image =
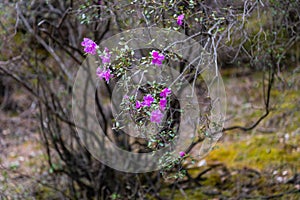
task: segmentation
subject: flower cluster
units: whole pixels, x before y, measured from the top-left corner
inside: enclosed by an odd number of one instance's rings
[[[101,78],[105,79],[108,84],[111,77],[112,79],[113,75],[112,73],[111,75],[111,70],[109,69],[102,69],[99,67],[98,66],[96,73],[99,78]]]
[[[183,151],[181,151],[180,150],[179,155],[181,158],[185,156],[187,154]]]
[[[136,103],[136,109],[138,109],[142,107],[150,107],[151,105],[154,101],[154,99],[151,94],[147,94],[149,95],[144,96],[143,100],[145,101],[141,102],[137,100]]]
[[[96,50],[98,47],[96,43],[92,40],[88,38],[84,38],[84,39],[81,44],[84,48],[85,46],[84,51],[89,54],[94,55],[96,54]]]
[[[92,40],[88,38],[84,38],[84,39],[81,43],[81,44],[84,48],[84,52],[88,54],[95,55],[98,51],[99,56],[101,59],[103,65],[104,65],[103,69],[100,68],[102,67],[98,67],[96,74],[99,78],[101,78],[105,79],[108,84],[109,82],[109,81],[113,76],[112,71],[106,66],[110,64],[111,60],[111,54],[110,50],[106,47],[105,47],[103,52],[100,52],[99,50],[99,46]],[[165,58],[165,56],[163,54],[156,51],[153,51],[152,54],[152,64],[156,65],[160,67]],[[166,100],[162,100],[161,104],[163,108]]]
[[[151,114],[150,121],[156,123],[160,123],[164,115],[163,114],[159,109],[157,109],[151,112]]]
[[[104,55],[101,55],[100,58],[102,59],[102,63],[105,64],[110,63],[110,61],[111,53],[110,53],[108,48],[106,46],[104,50]]]
[[[110,69],[106,67],[107,66],[105,65],[110,63],[111,54],[108,48],[106,46],[103,53],[103,55],[100,55],[101,60],[104,65],[104,66],[102,70],[100,67],[97,68],[97,72],[96,72],[99,78],[101,78],[105,79],[108,84],[109,82],[109,81],[113,76],[113,74],[112,74]]]
[[[169,96],[171,93],[171,89],[167,88],[166,88],[162,90],[160,94],[160,97],[162,97],[160,100],[160,109],[163,110],[165,109],[167,102],[167,98],[166,100],[167,96]]]
[[[182,14],[178,16],[177,19],[177,24],[181,26],[183,24],[184,14]]]
[[[170,88],[166,88],[162,90],[160,94],[161,97],[165,98],[171,94],[171,89]]]
[[[162,53],[158,53],[157,51],[153,51],[152,54],[152,64],[159,66],[161,66],[163,61],[165,57]]]
[[[110,62],[111,54],[108,48],[106,47],[105,46],[104,52],[100,55],[99,56],[101,59],[104,66],[103,68],[99,67],[98,67],[96,71],[96,75],[100,78],[106,79],[105,80],[108,84],[109,82],[109,81],[113,76],[112,71],[105,65],[108,65]],[[88,38],[84,38],[84,39],[81,44],[84,48],[85,53],[93,55],[97,54],[96,53],[98,48],[99,48],[97,44],[92,40]]]
[[[131,108],[133,112],[135,117],[142,117],[149,120],[150,122],[160,124],[164,117],[164,113],[166,109],[170,100],[170,96],[172,92],[170,88],[161,86],[156,86],[152,85],[150,90],[148,91],[149,93],[143,96],[142,100],[137,100],[135,96],[127,96],[123,98],[128,102],[131,103],[129,107]],[[133,51],[121,51],[121,54],[116,54],[116,59],[120,59],[122,63],[116,65],[111,63],[111,59],[112,53],[106,46],[102,52],[101,52],[98,45],[92,40],[88,38],[84,38],[81,44],[84,48],[84,52],[88,54],[95,55],[97,54],[101,60],[102,65],[96,69],[96,74],[99,78],[104,79],[108,84],[113,76],[119,77],[126,68],[125,66],[131,65],[131,61],[127,61],[131,56],[125,56],[129,52],[132,56],[134,53]],[[159,137],[155,139],[153,144],[157,143],[160,147],[164,146],[163,142],[167,143],[172,140],[175,136],[173,130],[168,130],[160,133],[161,136],[156,136]],[[150,59],[147,62],[148,65],[153,64],[160,67],[165,59],[165,55],[157,51],[151,51],[151,62]],[[182,25],[184,16],[183,14],[177,17],[177,21],[178,25]],[[180,158],[185,158],[186,153],[182,151],[178,154]],[[138,123],[140,124],[144,122],[141,120]],[[124,57],[128,59],[124,62]],[[164,140],[160,141],[160,138],[164,138]],[[157,149],[158,147],[154,145],[154,148]]]
[[[154,100],[154,99],[151,94],[146,95],[143,99],[144,101],[142,103],[143,107],[144,106],[150,107]]]
[[[171,93],[171,89],[167,88],[166,88],[161,91],[159,96],[161,97],[159,101],[159,109],[156,109],[152,111],[150,117],[150,121],[156,123],[160,123],[163,117],[163,115],[162,111],[164,111],[166,107],[167,103],[167,98]],[[152,103],[156,100],[155,99],[151,94],[147,94],[147,95],[143,97],[143,102],[141,102],[137,100],[135,104],[135,108],[137,109],[141,109],[143,107],[151,107]]]
[[[177,114],[180,107],[176,105],[171,97],[172,92],[170,88],[166,87],[165,83],[160,85],[154,82],[149,84],[150,85],[140,90],[144,96],[137,95],[137,93],[134,95],[124,96],[125,101],[122,106],[124,106],[121,111],[129,111],[131,118],[129,120],[133,119],[138,126],[147,125],[151,122],[155,126],[150,126],[151,131],[153,127],[159,128],[158,134],[153,134],[147,145],[149,149],[156,150],[166,147],[169,144],[177,137],[177,131],[176,127],[179,122],[175,121],[181,116]],[[92,40],[88,38],[84,38],[81,44],[84,48],[84,53],[97,56],[100,64],[96,70],[97,77],[105,80],[107,84],[110,82],[113,77],[116,78],[123,77],[132,66],[137,66],[139,70],[147,70],[147,67],[152,66],[162,67],[162,63],[166,63],[166,59],[171,60],[173,54],[158,50],[154,50],[150,52],[148,57],[139,58],[139,55],[135,54],[135,50],[131,49],[127,45],[119,49],[110,49],[106,47],[102,49]],[[169,169],[177,166],[184,160],[190,157],[189,152],[181,151],[177,154],[176,158],[162,159],[165,169]],[[175,30],[181,29],[179,27],[184,25],[185,14],[181,13],[177,13],[177,18],[172,19],[177,23],[178,27]],[[104,3],[100,1],[95,1],[100,5]],[[137,60],[140,65],[135,65]],[[168,163],[164,162],[167,160],[171,161]],[[127,94],[131,94],[129,89]],[[116,127],[122,128],[118,124]],[[132,88],[135,90],[136,86]],[[165,117],[163,114],[167,113]]]

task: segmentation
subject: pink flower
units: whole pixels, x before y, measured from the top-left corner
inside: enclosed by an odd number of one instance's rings
[[[183,157],[187,154],[183,151],[179,152],[180,157]]]
[[[151,94],[147,94],[149,95],[144,96],[143,100],[144,100],[142,103],[143,106],[147,106],[150,107],[152,103],[154,100],[154,99]]]
[[[165,109],[167,102],[166,98],[162,98],[161,100],[160,98],[159,106],[160,104],[160,109],[163,110]]]
[[[96,72],[98,76],[98,77],[103,78],[105,79],[108,84],[110,79],[111,78],[114,76],[111,74],[111,70],[109,69],[105,70],[101,70],[101,68],[97,68],[97,72]]]
[[[141,101],[136,101],[136,106],[135,104],[136,109],[138,109],[143,105],[139,102]]]
[[[102,62],[103,64],[111,62],[110,61],[110,59],[111,55],[108,48],[106,46],[105,48],[104,52],[105,50],[104,56],[100,56],[100,57],[102,60]]]
[[[163,60],[164,60],[165,56],[164,55],[160,53],[160,55],[157,51],[153,51],[152,54],[152,64],[154,64],[158,66],[159,66],[161,65]]]
[[[85,52],[90,54],[95,55],[96,53],[97,44],[95,42],[88,38],[84,38],[84,39],[81,43],[81,45],[85,47],[84,50]]]
[[[165,88],[165,90],[164,88],[160,94],[161,97],[165,98],[169,95],[171,94],[171,89],[167,88]]]
[[[183,24],[184,14],[182,14],[178,16],[177,19],[177,24],[181,26]]]
[[[162,112],[158,109],[153,111],[152,110],[150,120],[151,122],[160,123],[162,118],[163,118],[163,116]]]

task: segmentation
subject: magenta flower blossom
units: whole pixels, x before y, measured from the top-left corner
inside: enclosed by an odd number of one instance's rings
[[[167,103],[167,99],[166,98],[162,98],[161,100],[160,98],[159,106],[160,104],[160,109],[163,110],[165,109]]]
[[[110,79],[111,78],[114,76],[111,74],[111,70],[109,69],[105,70],[101,70],[101,68],[97,68],[97,70],[96,74],[97,74],[99,78],[104,78],[108,84]]]
[[[95,42],[88,38],[84,38],[84,39],[81,43],[82,46],[85,47],[84,50],[85,52],[90,54],[95,55],[96,53],[97,44]]]
[[[160,123],[163,117],[163,113],[158,109],[153,111],[152,110],[150,120],[151,122]]]
[[[171,89],[167,88],[165,88],[165,90],[164,88],[160,94],[161,97],[165,98],[169,95],[171,94]]]
[[[160,55],[157,51],[153,51],[152,54],[152,64],[154,64],[158,66],[159,66],[161,65],[163,60],[164,60],[165,56],[164,55],[160,53]]]
[[[136,106],[135,104],[136,109],[138,109],[143,105],[139,102],[141,101],[136,101]]]
[[[177,24],[181,26],[183,24],[184,14],[182,14],[178,16],[177,19]]]
[[[111,62],[110,61],[110,59],[111,55],[108,48],[106,46],[104,50],[105,52],[103,56],[101,56],[99,57],[103,60],[102,61],[103,64]]]
[[[183,151],[179,152],[180,157],[183,157],[187,154]]]
[[[151,94],[147,94],[149,95],[144,96],[143,100],[144,100],[142,103],[143,106],[147,106],[150,107],[152,103],[154,100],[154,99]]]

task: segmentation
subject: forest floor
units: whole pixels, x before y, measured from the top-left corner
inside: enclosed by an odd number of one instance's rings
[[[198,180],[200,185],[193,188],[189,185],[186,186],[186,190],[177,191],[173,199],[283,199],[300,199],[300,106],[300,74],[292,72],[282,72],[281,77],[284,82],[280,81],[277,77],[273,88],[271,92],[270,113],[257,127],[249,131],[234,130],[225,132],[213,150],[194,167],[188,171],[195,178],[200,174],[204,174]],[[249,127],[265,113],[262,88],[262,73],[246,73],[235,68],[221,72],[227,95],[227,120],[224,127],[237,126]],[[163,193],[169,194],[169,188],[166,188]]]
[[[174,199],[296,199],[300,199],[300,116],[299,112],[300,98],[300,73],[285,72],[281,74],[284,83],[276,79],[271,95],[270,114],[255,128],[249,131],[234,130],[225,132],[211,153],[187,171],[195,178],[201,173],[205,173],[199,179],[198,186],[185,185],[183,190],[175,191]],[[39,136],[39,120],[36,116],[37,110],[37,103],[20,88],[14,87],[8,95],[7,100],[1,99],[0,122],[0,200],[4,197],[8,199],[30,199],[38,195],[41,200],[58,191],[51,189],[53,183],[58,181],[51,177],[52,170],[48,167],[46,154]],[[227,96],[227,119],[225,127],[236,125],[249,126],[255,122],[264,112],[264,107],[262,94],[261,73],[237,73],[238,69],[228,69],[222,73]],[[168,197],[171,189],[167,186],[161,190],[161,195]]]

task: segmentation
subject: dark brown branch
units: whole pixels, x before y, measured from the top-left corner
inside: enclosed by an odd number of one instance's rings
[[[259,125],[259,123],[269,115],[270,111],[270,100],[271,92],[274,81],[275,72],[273,68],[270,68],[269,71],[269,79],[268,83],[267,92],[265,96],[264,94],[265,113],[255,122],[251,125],[247,127],[245,126],[233,126],[225,128],[222,129],[222,132],[224,132],[232,130],[239,129],[243,131],[248,131],[253,129]],[[265,87],[263,87],[263,93],[265,93]],[[263,83],[264,85],[264,81],[263,79]]]

